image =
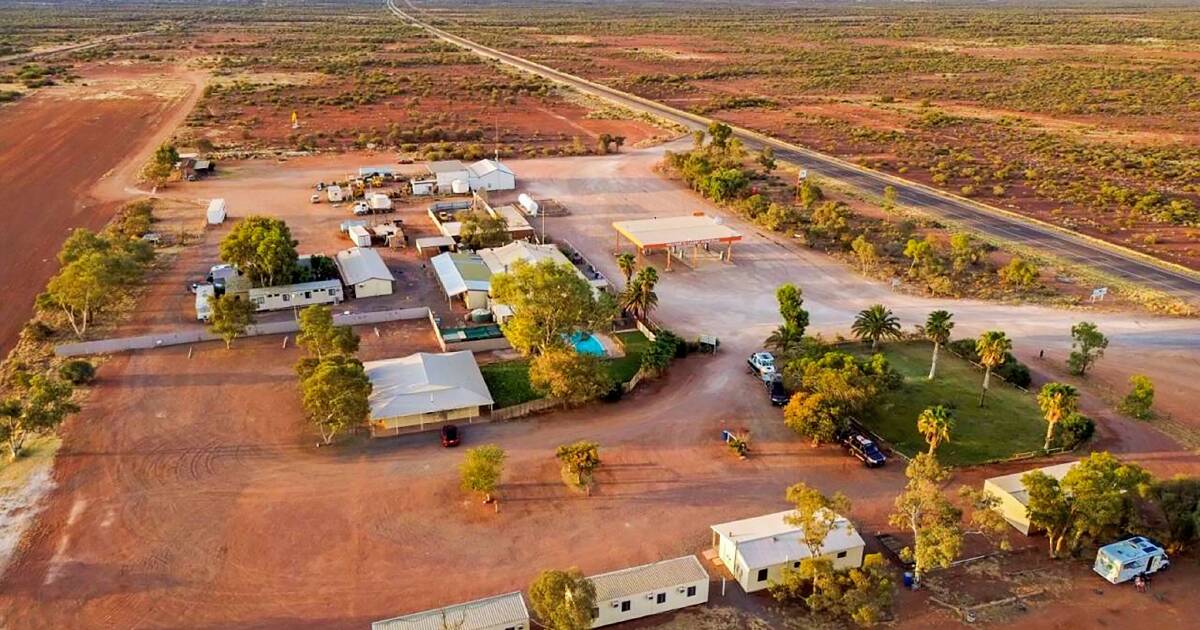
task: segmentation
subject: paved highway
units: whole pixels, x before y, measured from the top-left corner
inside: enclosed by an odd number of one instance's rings
[[[806,169],[811,174],[843,182],[875,195],[882,195],[884,188],[890,185],[896,190],[899,202],[995,238],[1028,246],[1068,261],[1096,269],[1116,278],[1163,291],[1195,303],[1200,303],[1200,273],[1146,256],[1119,246],[1073,233],[1036,220],[949,194],[924,185],[863,168],[840,159],[775,139],[753,131],[735,127],[733,132],[753,151],[770,144],[778,160]],[[394,0],[386,0],[388,10],[400,18],[427,31],[436,37],[480,55],[635,110],[649,113],[693,129],[705,128],[713,120],[627,93],[479,44],[431,25],[416,17],[418,10],[409,0],[404,0],[408,10],[402,10]]]

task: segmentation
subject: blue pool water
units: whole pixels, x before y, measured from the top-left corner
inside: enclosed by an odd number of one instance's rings
[[[597,338],[589,334],[578,332],[573,334],[569,337],[569,341],[574,347],[577,353],[598,356],[606,356],[606,352],[604,348]]]

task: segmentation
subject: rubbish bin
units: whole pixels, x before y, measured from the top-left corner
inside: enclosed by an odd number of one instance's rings
[[[912,590],[914,585],[914,576],[913,572],[907,571],[903,573],[903,584],[906,589]]]

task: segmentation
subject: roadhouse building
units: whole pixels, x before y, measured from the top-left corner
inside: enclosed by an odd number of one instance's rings
[[[726,250],[717,254],[720,260],[731,263],[733,243],[742,239],[742,235],[714,218],[699,213],[695,215],[612,222],[617,234],[615,247],[620,250],[622,236],[635,246],[639,258],[660,249],[667,253],[666,269],[670,271],[672,258],[677,257],[686,264],[687,249],[691,247],[691,265],[694,269],[698,265],[702,250],[708,258],[711,245],[724,244]]]
[[[780,512],[711,526],[714,545],[721,561],[747,593],[765,589],[770,581],[779,581],[784,567],[799,568],[801,561],[811,556],[801,537],[802,530],[784,520],[795,510]],[[865,543],[848,519],[838,516],[832,529],[822,545],[822,557],[830,559],[836,570],[862,567]]]
[[[445,630],[449,628],[457,630],[530,630],[530,617],[521,593],[514,592],[506,594],[375,622],[371,626],[371,630]]]
[[[681,557],[588,577],[596,589],[595,607],[593,611],[593,628],[619,623],[646,616],[668,612],[707,602],[709,594],[709,576],[695,555]]]
[[[481,408],[492,406],[493,400],[471,351],[437,354],[420,352],[406,357],[367,362],[363,367],[374,388],[369,398],[372,437],[380,437],[433,428],[447,422],[458,420],[470,421],[481,415]]]

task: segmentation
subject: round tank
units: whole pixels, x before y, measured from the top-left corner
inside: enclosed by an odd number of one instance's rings
[[[469,186],[467,182],[461,179],[457,179],[452,181],[451,189],[453,193],[458,194],[465,194],[469,192]]]
[[[519,195],[518,200],[519,204],[523,207],[528,214],[532,216],[537,216],[539,209],[538,203],[527,194],[523,193]]]

